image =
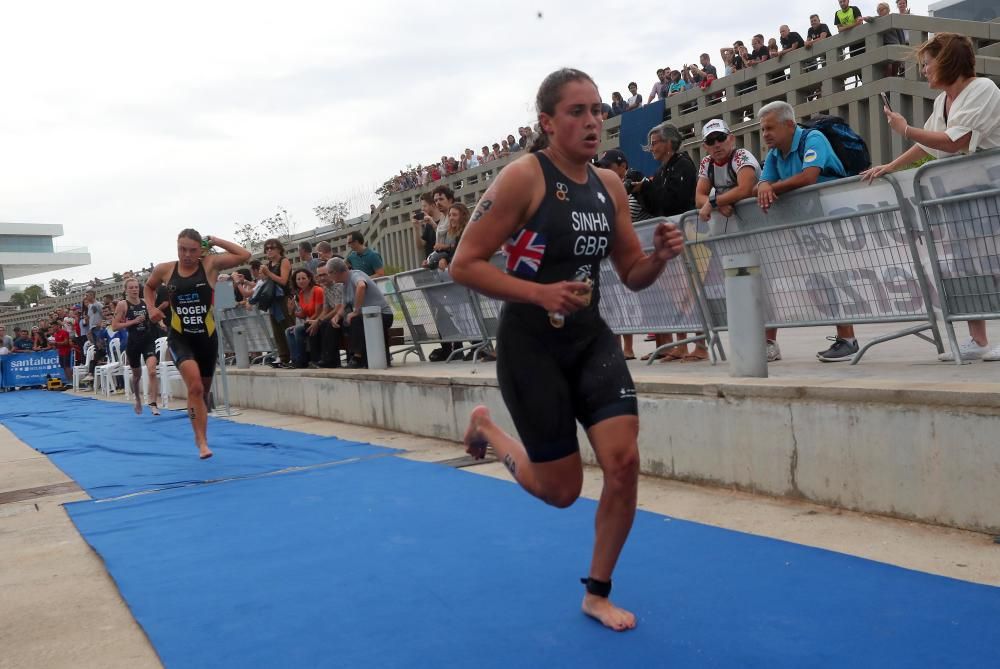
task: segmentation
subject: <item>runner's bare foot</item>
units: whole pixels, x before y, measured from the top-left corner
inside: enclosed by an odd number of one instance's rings
[[[135,400],[134,409],[136,415],[142,415],[142,409],[141,398],[137,395]]]
[[[212,457],[213,455],[212,451],[209,449],[207,445],[199,445],[199,455],[200,459],[207,459]]]
[[[635,628],[636,624],[635,616],[630,612],[616,606],[608,599],[587,593],[584,597],[581,611],[594,618],[610,629],[617,631],[625,631]]]
[[[469,425],[465,434],[464,439],[467,453],[477,459],[483,459],[486,454],[486,450],[489,444],[482,433],[483,426],[492,422],[489,410],[484,406],[481,405],[474,408],[470,416]]]

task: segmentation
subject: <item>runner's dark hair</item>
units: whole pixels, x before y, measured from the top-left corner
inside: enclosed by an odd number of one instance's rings
[[[596,84],[589,75],[579,70],[571,68],[564,68],[551,73],[544,79],[539,88],[536,97],[536,110],[539,115],[544,114],[551,116],[555,115],[555,109],[561,98],[562,88],[568,83],[576,81],[588,81],[596,87]],[[549,137],[543,130],[537,135],[530,148],[530,152],[536,152],[545,148],[549,145]]]

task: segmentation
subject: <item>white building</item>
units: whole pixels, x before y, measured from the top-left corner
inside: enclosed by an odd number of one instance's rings
[[[89,250],[85,247],[71,248],[61,248],[53,243],[53,239],[63,235],[63,226],[56,224],[33,224],[0,222],[0,302],[8,302],[12,293],[31,283],[10,285],[11,280],[74,267],[89,265],[91,261]]]

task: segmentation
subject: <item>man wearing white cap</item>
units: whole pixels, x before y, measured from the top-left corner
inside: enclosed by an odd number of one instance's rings
[[[714,208],[726,217],[731,216],[733,212],[732,205],[742,199],[752,197],[754,187],[758,180],[761,170],[761,166],[753,154],[745,149],[735,147],[735,137],[722,119],[712,119],[703,126],[702,133],[706,155],[700,163],[695,199],[702,221],[708,221]]]
[[[743,199],[752,197],[754,187],[758,181],[761,170],[760,164],[750,151],[735,146],[735,137],[722,119],[713,119],[703,124],[702,133],[706,156],[700,162],[695,198],[701,220],[708,221],[714,209],[727,218],[733,214],[733,205]],[[773,362],[781,359],[780,350],[776,341],[777,329],[769,328],[766,332],[768,361]]]

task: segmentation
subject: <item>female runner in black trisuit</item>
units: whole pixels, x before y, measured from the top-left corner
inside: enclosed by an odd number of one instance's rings
[[[567,507],[579,497],[582,484],[582,464],[576,437],[578,420],[584,427],[604,473],[604,486],[597,511],[595,542],[582,610],[615,631],[634,628],[635,615],[609,602],[612,572],[631,527],[636,507],[639,464],[636,392],[620,346],[598,313],[600,260],[609,256],[624,284],[634,291],[649,286],[683,246],[683,235],[670,223],[655,229],[653,255],[644,255],[631,223],[627,195],[617,174],[589,165],[601,142],[601,98],[591,78],[578,70],[563,69],[549,75],[540,86],[536,102],[542,135],[530,153],[505,167],[479,203],[455,255],[450,273],[456,282],[505,301],[498,332],[498,379],[502,395],[523,443],[501,431],[483,405],[473,410],[465,440],[469,453],[481,458],[491,445],[520,485],[533,495],[554,506]],[[506,273],[490,264],[490,259],[503,244],[508,254]]]
[[[117,303],[111,327],[115,330],[123,328],[127,329],[126,361],[132,372],[131,387],[135,400],[135,414],[142,414],[141,369],[144,362],[146,366],[148,375],[149,406],[153,415],[159,415],[157,400],[159,389],[157,371],[157,361],[155,343],[160,329],[150,321],[145,302],[140,299],[140,282],[133,277],[125,281],[125,298]]]
[[[170,304],[170,316],[168,324],[168,343],[173,361],[186,385],[188,413],[195,433],[195,440],[202,459],[213,456],[207,442],[207,400],[216,364],[218,349],[214,308],[214,288],[219,272],[246,263],[250,258],[250,252],[235,243],[208,236],[203,239],[194,229],[184,229],[178,236],[178,261],[162,263],[155,267],[145,286],[144,295],[150,319],[155,323],[162,321],[165,315],[156,305],[156,291],[163,284],[167,285]],[[213,245],[221,248],[225,253],[204,255]]]

